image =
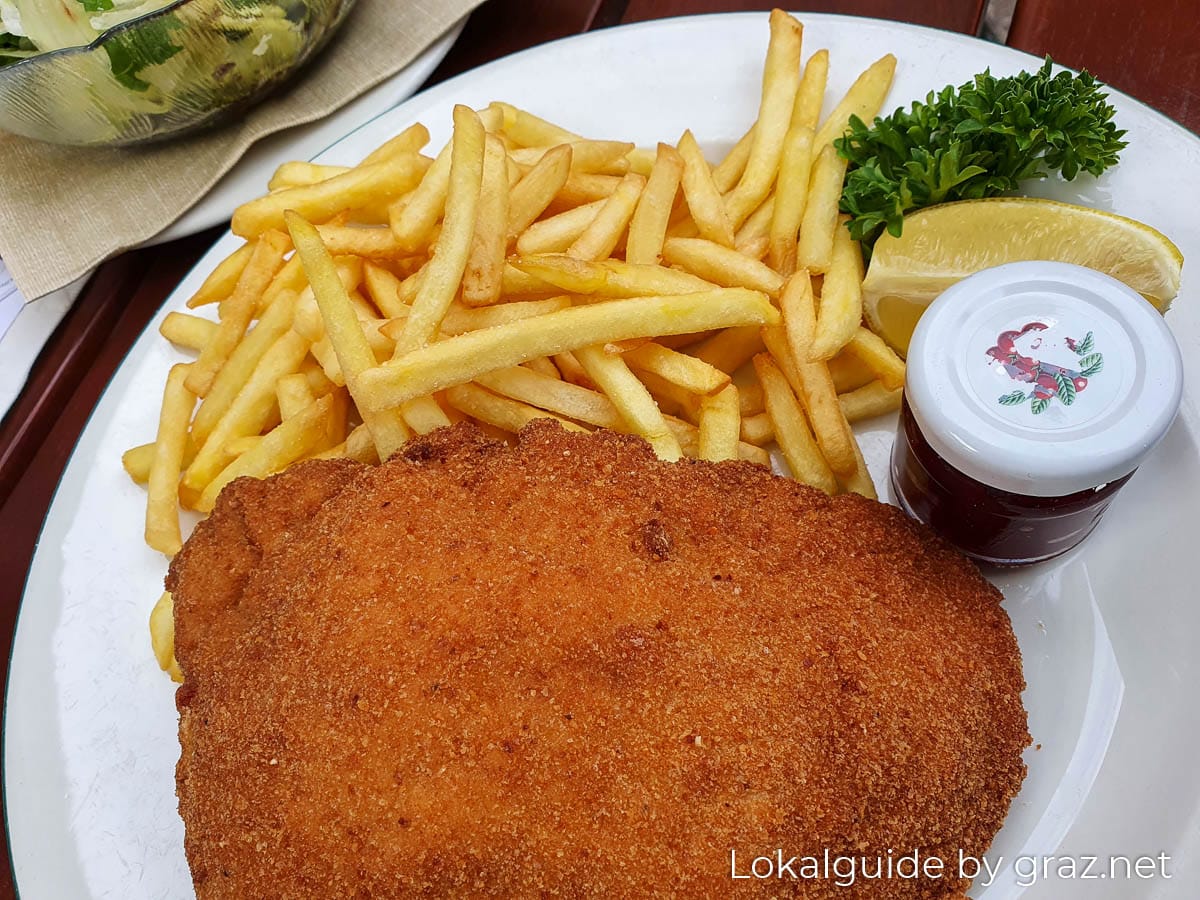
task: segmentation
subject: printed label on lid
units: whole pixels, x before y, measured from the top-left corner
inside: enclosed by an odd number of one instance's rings
[[[1091,321],[1064,320],[1050,315],[1011,314],[1004,321],[983,323],[968,342],[968,358],[964,360],[969,382],[978,402],[995,418],[1038,431],[1078,428],[1104,414],[1119,397],[1125,387],[1120,365],[1115,364],[1111,346],[1128,342],[1115,334],[1102,314]]]
[[[1090,330],[1081,341],[1070,337],[1063,338],[1065,345],[1079,357],[1078,369],[1049,362],[1041,358],[1042,337],[1038,336],[1030,341],[1031,351],[1038,352],[1039,358],[1023,355],[1017,347],[1016,341],[1028,334],[1046,331],[1048,326],[1040,321],[1026,324],[1020,331],[1006,331],[998,335],[996,344],[987,351],[988,355],[1003,368],[1014,381],[1031,385],[1027,393],[1024,389],[1000,396],[997,402],[1003,406],[1013,406],[1029,401],[1031,411],[1035,416],[1043,413],[1055,399],[1065,406],[1072,406],[1078,394],[1087,389],[1089,377],[1097,376],[1103,369],[1103,354],[1094,351],[1094,333]]]

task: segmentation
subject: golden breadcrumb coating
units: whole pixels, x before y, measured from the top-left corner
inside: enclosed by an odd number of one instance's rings
[[[233,481],[172,564],[178,656],[186,680],[178,695],[182,752],[176,775],[188,855],[199,898],[468,896],[711,897],[742,893],[823,898],[951,898],[967,886],[954,877],[959,850],[977,857],[989,846],[1025,776],[1021,753],[1028,742],[1019,651],[999,594],[967,560],[894,508],[852,495],[829,497],[746,462],[659,462],[641,440],[611,433],[572,434],[539,420],[510,448],[463,424],[419,438],[383,466],[310,462],[266,481]],[[835,884],[830,880],[731,880],[731,849],[743,861],[780,850],[786,855],[944,856],[948,878]]]

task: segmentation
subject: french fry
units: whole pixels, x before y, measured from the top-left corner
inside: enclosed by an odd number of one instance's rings
[[[517,366],[487,373],[475,380],[494,392],[590,425],[618,431],[627,431],[628,427],[611,400],[597,390],[571,382],[550,377]],[[663,416],[667,426],[679,442],[683,453],[695,457],[699,449],[699,432],[696,426],[670,416]],[[770,463],[764,450],[741,441],[738,445],[738,457],[766,465]]]
[[[823,457],[811,433],[803,411],[783,374],[769,355],[761,353],[754,358],[755,370],[763,387],[766,410],[774,428],[776,440],[794,478],[830,494],[836,493],[838,489],[836,478]]]
[[[558,370],[553,361],[546,357],[530,359],[521,365],[541,375],[555,379],[561,379],[561,374]]]
[[[698,458],[714,462],[737,459],[741,420],[738,402],[738,389],[730,383],[724,389],[700,400]]]
[[[260,433],[268,423],[276,406],[275,384],[279,377],[296,372],[308,351],[309,343],[294,331],[288,330],[271,345],[256,363],[251,374],[211,429],[184,474],[183,483],[186,488],[199,493],[219,474],[228,461],[225,447],[232,438]],[[193,422],[193,438],[199,442]]]
[[[690,458],[699,458],[699,427],[690,423],[667,415],[665,419],[668,427],[679,442],[684,455]],[[738,445],[738,458],[768,467],[770,467],[770,456],[765,449],[740,441]]]
[[[295,301],[293,321],[293,327],[311,341],[315,342],[321,339],[325,332],[324,324],[311,286],[307,286]],[[357,315],[361,318],[374,318],[374,311],[366,301],[359,298],[355,291],[362,277],[362,262],[359,258],[342,256],[334,259],[335,268],[348,298],[355,307]]]
[[[572,382],[543,375],[520,366],[499,369],[479,376],[475,381],[493,392],[522,402],[593,426],[623,431],[626,427],[623,419],[610,399],[598,391]]]
[[[252,449],[233,460],[203,489],[196,505],[197,510],[207,513],[211,511],[222,488],[236,478],[244,476],[263,478],[285,468],[291,463],[305,456],[326,434],[328,417],[334,404],[332,396],[328,395],[317,400],[304,410],[283,421],[264,436]]]
[[[803,401],[804,393],[799,365],[791,351],[784,328],[780,325],[762,328],[762,337],[765,345],[774,362],[783,374],[797,397]]]
[[[683,455],[679,443],[664,421],[661,411],[645,387],[630,370],[622,358],[605,353],[602,347],[593,345],[577,349],[574,354],[593,382],[597,384],[617,408],[630,430],[646,439],[659,457],[668,461],[677,460]]]
[[[890,89],[896,66],[896,58],[890,53],[879,59],[861,74],[816,133],[813,145],[815,149],[830,145],[833,140],[842,136],[847,129],[851,114],[866,122],[871,122],[880,111]]]
[[[786,276],[791,274],[796,268],[798,234],[806,206],[812,163],[812,129],[805,126],[796,126],[790,129],[785,139],[770,227],[768,259],[773,268]]]
[[[173,682],[183,683],[183,676],[175,657],[174,642],[173,595],[169,592],[163,592],[151,611],[149,622],[152,648],[159,667],[168,674]]]
[[[735,248],[739,253],[756,260],[760,260],[767,255],[769,248],[770,230],[776,198],[770,195],[760,206],[743,224],[735,236]]]
[[[827,50],[821,49],[814,53],[805,64],[793,108],[791,124],[792,128],[806,128],[815,132],[819,122],[826,89],[829,55]]]
[[[408,315],[411,311],[411,304],[415,300],[428,267],[428,261],[415,272],[403,279],[400,284],[396,300],[406,308],[404,315]]]
[[[597,260],[609,257],[624,233],[635,209],[646,180],[643,176],[631,173],[621,178],[620,183],[608,198],[584,231],[566,251],[566,255],[585,260]]]
[[[735,372],[764,349],[760,327],[752,325],[727,328],[687,349],[688,354],[708,363],[718,369],[731,374]]]
[[[301,258],[324,322],[326,333],[336,355],[338,365],[371,433],[380,459],[385,459],[401,447],[411,435],[397,410],[366,410],[359,401],[359,381],[364,373],[378,365],[333,261],[315,228],[298,215],[289,212],[287,221],[297,252]],[[415,399],[422,395],[418,394],[407,399]]]
[[[754,130],[753,125],[735,144],[721,161],[713,170],[713,179],[719,191],[724,194],[732,190],[743,175],[754,139]]]
[[[318,363],[312,357],[304,360],[298,370],[302,374],[307,378],[315,396],[322,396],[335,390],[338,386],[329,380]]]
[[[834,355],[854,337],[861,324],[863,312],[862,298],[863,262],[859,244],[851,238],[848,231],[839,220],[834,238],[831,265],[824,278],[810,358],[814,360],[828,359]]]
[[[732,381],[728,374],[694,357],[664,347],[654,342],[647,342],[622,354],[623,359],[632,367],[640,371],[649,371],[690,392],[701,395],[712,395],[722,391]]]
[[[701,397],[660,376],[656,373],[644,370],[638,370],[637,375],[665,414],[677,416],[691,424],[698,424]]]
[[[373,318],[365,318],[360,315],[359,322],[371,350],[377,360],[383,361],[391,357],[395,343],[393,339],[383,332],[383,328],[390,324],[392,320]]]
[[[408,401],[400,407],[405,422],[416,434],[427,434],[439,428],[448,426],[452,424],[446,413],[432,396],[427,396]]]
[[[866,328],[860,326],[846,347],[875,373],[884,387],[890,390],[896,390],[903,387],[905,379],[905,363],[878,335]]]
[[[190,309],[222,301],[230,296],[255,250],[255,246],[247,242],[219,263],[207,277],[193,296],[189,298],[186,304]]]
[[[855,390],[876,380],[878,375],[856,355],[847,350],[843,350],[827,361],[828,366],[839,394]]]
[[[335,225],[323,224],[316,227],[329,252],[335,255],[351,254],[364,259],[385,260],[407,256],[408,252],[401,247],[391,230],[385,227]]]
[[[516,251],[523,256],[565,252],[587,229],[605,204],[603,200],[591,202],[534,223],[527,228],[516,240]]]
[[[568,431],[583,433],[588,430],[576,424],[537,407],[503,396],[497,395],[474,383],[467,383],[449,388],[446,392],[447,402],[456,409],[478,420],[513,433],[519,431],[525,424],[539,418],[552,418]]]
[[[732,288],[745,288],[777,297],[783,285],[783,277],[760,261],[744,256],[737,251],[700,238],[669,238],[664,242],[663,253],[664,260],[712,283]]]
[[[298,256],[293,253],[276,274],[260,298],[255,315],[260,318],[269,306],[283,293],[300,294],[308,285]]]
[[[320,341],[325,335],[324,323],[310,287],[298,299],[295,305],[292,328],[297,332],[313,343]]]
[[[801,399],[817,443],[830,467],[837,475],[847,476],[855,472],[855,440],[848,423],[839,406],[837,393],[827,367],[823,362],[797,363],[802,393]]]
[[[507,324],[570,308],[571,304],[570,299],[565,296],[526,301],[513,301],[491,307],[472,309],[452,307],[443,321],[441,330],[442,334],[451,336]]]
[[[467,106],[457,105],[454,109],[454,134],[452,141],[451,161],[443,227],[433,256],[427,265],[403,333],[396,343],[396,354],[401,355],[422,346],[432,339],[461,282],[469,255],[479,201],[485,150],[485,131],[478,115]],[[381,458],[387,457],[381,448]]]
[[[500,299],[507,244],[509,191],[506,169],[506,155],[503,143],[496,135],[487,135],[474,233],[471,240],[461,288],[463,302],[470,306],[490,305]]]
[[[330,165],[322,165],[309,162],[289,161],[279,165],[268,182],[268,190],[273,191],[318,183],[350,171],[350,167]]]
[[[629,171],[638,174],[648,177],[651,173],[656,157],[656,152],[646,148],[636,147],[626,155],[629,162]]]
[[[224,416],[254,372],[265,354],[280,338],[291,330],[295,305],[291,297],[284,295],[278,298],[232,352],[212,383],[211,389],[196,411],[191,430],[193,441],[202,446],[218,422]]]
[[[732,248],[734,244],[734,232],[725,210],[721,195],[713,179],[712,171],[691,131],[686,129],[678,143],[677,150],[683,161],[682,185],[685,199],[693,219],[696,223],[701,237]]]
[[[557,207],[571,207],[599,200],[607,200],[622,182],[624,176],[606,175],[578,172],[571,172],[554,200]]]
[[[287,237],[280,232],[268,231],[260,238],[230,297],[222,302],[220,321],[217,330],[207,343],[187,375],[187,389],[201,398],[208,393],[218,372],[244,335],[253,318],[260,297],[284,261],[283,254],[287,248]]]
[[[208,319],[179,312],[171,312],[164,319],[160,326],[159,331],[162,336],[175,345],[191,350],[200,351],[212,339],[218,328],[218,324]]]
[[[560,372],[562,379],[574,384],[590,388],[594,386],[573,353],[569,351],[563,351],[552,355],[554,363]]]
[[[392,318],[402,315],[407,316],[410,307],[400,300],[401,279],[384,267],[367,261],[363,268],[363,281],[374,304],[385,317]]]
[[[525,301],[512,301],[494,306],[475,309],[452,305],[439,328],[442,335],[451,336],[518,321],[569,308],[571,304],[569,297],[562,296],[553,298]],[[379,327],[379,331],[386,337],[393,340],[403,331],[403,317],[389,321]]]
[[[673,335],[665,335],[657,336],[654,340],[661,345],[669,349],[678,350],[683,350],[697,344],[716,333],[713,329],[707,331]],[[638,339],[644,342],[651,339],[648,338]]]
[[[655,335],[685,333],[735,325],[777,324],[780,316],[764,295],[753,291],[726,289],[686,295],[634,298],[574,307],[534,318],[453,337],[415,350],[361,376],[361,397],[356,397],[360,409],[384,409],[474,378],[490,370],[516,365],[531,359],[581,347]]]
[[[762,386],[755,381],[739,385],[739,409],[743,417],[755,415],[764,411]]]
[[[257,446],[262,439],[262,435],[253,435],[249,436],[243,436],[231,439],[225,446],[225,452],[231,458],[239,456]]]
[[[756,446],[762,446],[775,438],[774,426],[766,411],[751,415],[742,414],[740,433],[741,440]]]
[[[572,149],[568,143],[551,148],[546,152],[532,169],[511,189],[506,230],[506,247],[514,243],[520,234],[530,227],[549,206],[564,185],[569,175],[572,161]]]
[[[351,431],[344,442],[329,449],[315,454],[311,458],[322,459],[348,458],[367,464],[376,464],[380,462],[374,442],[367,426],[363,424],[358,426]]]
[[[148,494],[145,521],[145,541],[151,548],[173,557],[182,547],[178,510],[178,488],[188,437],[188,428],[196,398],[187,388],[185,384],[190,364],[175,364],[168,373],[163,396],[153,458],[148,476]]]
[[[780,306],[787,342],[793,357],[798,363],[806,362],[810,359],[812,345],[816,329],[816,309],[810,277],[806,269],[802,269],[789,277],[780,295]]]
[[[307,377],[301,372],[281,377],[276,383],[276,392],[281,418],[288,419],[317,399],[310,385]]]
[[[685,202],[672,217],[672,221],[667,227],[666,238],[678,237],[685,238],[694,238],[700,236],[698,227],[692,218]]]
[[[901,389],[889,389],[878,381],[873,381],[852,391],[839,394],[838,400],[843,414],[847,420],[852,423],[897,411],[900,407],[903,393]]]
[[[405,154],[368,166],[362,166],[316,184],[280,190],[242,205],[235,210],[231,224],[232,232],[248,239],[257,237],[267,231],[284,228],[284,212],[291,210],[311,221],[324,222],[342,210],[365,207],[373,203],[397,197],[410,190],[418,183],[429,164],[427,159],[416,154]]]
[[[406,251],[415,252],[432,243],[432,233],[435,225],[444,212],[450,181],[451,156],[453,145],[453,139],[445,145],[425,171],[411,194],[393,201],[388,212],[389,225],[399,245]]]
[[[135,483],[144,484],[148,482],[150,469],[155,453],[156,442],[150,442],[129,449],[122,454],[122,466]]]
[[[488,107],[499,111],[502,115],[502,130],[520,146],[528,147],[547,146],[584,140],[581,136],[560,127],[531,113],[506,103],[494,102]]]
[[[488,107],[476,111],[480,121],[487,133],[499,134],[505,141],[506,151],[511,145],[511,137],[504,131],[505,120],[503,110],[499,109],[496,104],[492,103]],[[551,144],[560,143],[552,140]]]
[[[520,148],[512,152],[511,158],[523,166],[535,166],[549,153],[565,146],[570,152],[570,170],[576,172],[615,175],[622,175],[628,172],[630,167],[628,156],[634,149],[634,144],[626,142],[599,140],[577,140],[570,143],[539,147]]]
[[[512,266],[562,290],[576,294],[615,298],[670,294],[681,294],[714,289],[719,286],[685,272],[656,265],[639,265],[612,259],[597,261],[583,260],[565,255],[549,254],[515,258],[509,261]]]
[[[394,137],[383,143],[364,158],[359,165],[367,166],[386,161],[396,156],[419,152],[427,145],[430,138],[427,128],[420,123],[415,123]]]
[[[735,229],[765,200],[776,179],[785,137],[789,127],[799,82],[799,67],[803,29],[799,22],[777,8],[770,15],[771,35],[764,68],[761,102],[745,170],[738,184],[725,198],[726,211]]]
[[[812,167],[807,197],[802,217],[796,255],[796,265],[822,274],[831,267],[835,231],[839,229],[838,210],[847,163],[830,144],[825,144],[817,155]]]
[[[855,441],[853,448],[855,459],[855,465],[853,471],[844,475],[838,474],[838,481],[843,490],[850,493],[855,493],[873,500],[877,500],[878,496],[860,447]]]
[[[662,247],[674,202],[683,174],[684,162],[679,153],[668,145],[659,143],[656,157],[630,222],[626,246],[626,262],[636,265],[657,265],[661,260]]]

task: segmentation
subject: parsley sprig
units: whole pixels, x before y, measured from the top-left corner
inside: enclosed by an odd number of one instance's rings
[[[912,210],[947,201],[984,198],[1016,189],[1021,182],[1059,172],[1065,180],[1073,180],[1081,171],[1096,175],[1117,163],[1125,132],[1116,128],[1104,88],[1090,73],[1053,72],[1049,57],[1037,72],[997,78],[986,72],[958,88],[950,86],[884,118],[879,116],[870,128],[857,117],[851,117],[848,134],[833,143],[849,164],[840,207],[851,216],[848,227],[868,250],[885,228],[896,237],[901,233],[903,216]]]

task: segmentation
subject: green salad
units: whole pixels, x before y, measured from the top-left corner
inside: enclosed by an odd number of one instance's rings
[[[85,143],[102,142],[122,137],[135,120],[195,116],[195,110],[220,110],[288,73],[302,56],[315,15],[333,15],[314,0],[223,0],[219,2],[178,4],[175,0],[0,0],[0,67],[58,49],[90,45],[106,34],[101,53],[78,54],[64,65],[61,81],[39,81],[38,108],[43,120],[74,121],[76,135],[86,130]],[[160,10],[165,12],[126,30],[117,27]]]
[[[88,44],[110,28],[169,5],[174,0],[0,0],[0,65],[8,64],[39,53]]]

